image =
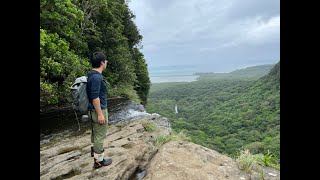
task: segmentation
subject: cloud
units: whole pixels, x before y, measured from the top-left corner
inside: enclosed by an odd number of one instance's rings
[[[171,2],[170,6],[165,9],[161,8],[160,10],[155,6],[150,3],[154,1],[132,1],[130,7],[135,10],[132,11],[135,13],[139,12],[139,16],[136,17],[136,22],[138,25],[138,27],[143,27],[142,32],[147,38],[144,38],[146,43],[159,43],[171,41],[184,41],[180,38],[184,38],[191,39],[199,34],[204,32],[209,29],[213,22],[224,10],[226,5],[218,5],[214,6],[211,1],[211,3],[204,1],[193,0],[183,1],[174,1],[169,1]]]
[[[223,29],[230,35],[229,40],[226,36],[226,42],[217,47],[211,48],[201,48],[200,51],[217,50],[223,48],[230,48],[236,46],[256,46],[268,44],[273,43],[279,44],[280,38],[280,15],[278,15],[264,21],[260,16],[251,18],[237,22],[226,27]]]
[[[247,41],[250,43],[258,44],[262,43],[263,44],[267,42],[278,42],[280,39],[280,15],[276,16],[271,18],[265,22],[260,20],[260,18],[254,23],[252,27],[249,28],[248,32],[244,35],[243,40],[243,41]]]
[[[280,30],[280,6],[278,0],[230,0],[226,1],[222,0],[190,0],[186,1],[178,0],[164,0],[160,1],[140,0],[131,0],[129,7],[136,16],[135,21],[143,37],[142,44],[144,48],[142,50],[150,65],[156,65],[161,63],[172,64],[172,63],[181,64],[185,63],[192,58],[201,57],[203,61],[210,61],[209,58],[225,52],[237,51],[242,54],[243,58],[246,56],[245,52],[261,47],[259,51],[265,50],[264,55],[268,53],[277,58],[279,57],[279,52]],[[224,54],[222,57],[230,59],[235,58]],[[206,56],[200,56],[201,53],[206,53]],[[184,60],[176,59],[180,57]],[[244,51],[240,52],[239,48]]]

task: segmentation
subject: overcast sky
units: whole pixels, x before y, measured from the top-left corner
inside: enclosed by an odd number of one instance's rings
[[[237,69],[255,65],[277,63],[280,59],[280,0],[130,0],[129,7],[136,16],[135,22],[143,38],[142,43],[143,47],[142,52],[147,60],[148,68],[152,67],[178,65],[201,65],[215,72],[228,72]]]

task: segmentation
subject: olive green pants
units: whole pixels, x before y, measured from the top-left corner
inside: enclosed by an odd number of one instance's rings
[[[96,111],[94,110],[88,112],[88,116],[91,120],[92,130],[91,137],[91,141],[93,144],[93,149],[95,153],[100,153],[104,152],[103,144],[104,140],[106,137],[108,122],[108,114],[107,109],[103,110],[102,111],[102,112],[105,118],[105,123],[103,124],[99,124],[98,121],[98,117]]]

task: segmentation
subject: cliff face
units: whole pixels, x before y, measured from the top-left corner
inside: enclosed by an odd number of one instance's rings
[[[105,155],[113,159],[113,163],[109,166],[97,169],[93,169],[93,159],[90,155],[90,129],[81,135],[73,136],[69,136],[54,143],[43,145],[40,149],[40,179],[73,179],[77,180],[82,179],[106,179],[110,180],[121,179],[129,180],[138,179],[158,180],[195,179],[249,179],[249,175],[240,170],[234,160],[213,150],[185,141],[172,141],[159,145],[159,137],[164,137],[171,134],[170,122],[167,119],[157,114],[148,114],[135,103],[131,102],[125,104],[111,115],[110,113],[110,124],[104,144],[105,150]],[[280,179],[280,173],[271,169],[265,169],[265,179]],[[251,179],[260,179],[258,172],[251,177]]]

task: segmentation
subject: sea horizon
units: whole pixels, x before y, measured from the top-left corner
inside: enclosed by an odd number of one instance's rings
[[[249,63],[245,65],[241,65],[229,64],[229,67],[227,63],[222,65],[216,64],[217,65],[211,64],[206,64],[184,65],[174,65],[160,66],[156,66],[148,67],[148,70],[151,83],[173,82],[189,82],[196,81],[199,76],[197,73],[229,73],[234,71],[237,70],[260,65],[266,65],[271,63]]]
[[[196,81],[197,77],[199,77],[199,76],[194,74],[197,72],[197,68],[193,67],[194,66],[180,65],[174,65],[172,66],[166,66],[150,67],[149,70],[149,75],[151,83],[155,83],[174,82],[189,82]]]

